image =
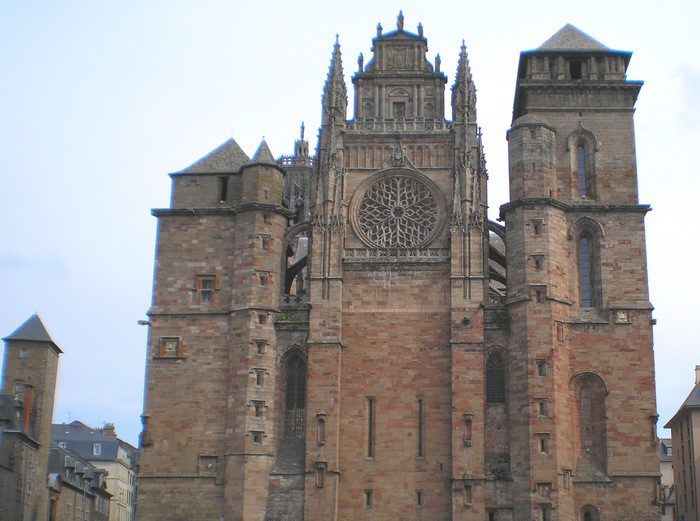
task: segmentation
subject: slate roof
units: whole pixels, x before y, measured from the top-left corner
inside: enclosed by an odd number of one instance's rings
[[[13,396],[6,394],[0,394],[0,423],[6,424],[6,430],[14,430],[23,431],[23,428],[21,424],[21,419],[17,417],[16,409],[17,407],[17,402]]]
[[[571,24],[567,24],[540,46],[537,50],[542,51],[611,51],[608,47],[599,42]]]
[[[58,345],[54,341],[41,320],[38,314],[35,313],[12,333],[3,339],[4,341],[17,340],[40,342],[47,342],[51,344],[60,352],[62,352]]]
[[[686,399],[673,417],[663,428],[669,428],[678,421],[686,409],[695,408],[700,408],[700,384],[696,384]]]
[[[182,174],[211,173],[233,173],[238,171],[241,167],[249,162],[249,158],[233,138],[231,138],[211,152],[191,165],[177,173]]]
[[[67,449],[71,450],[86,459],[91,460],[116,461],[120,445],[126,446],[125,449],[131,456],[136,449],[129,444],[116,437],[105,434],[99,429],[93,428],[77,420],[67,424],[52,424],[51,429],[51,441],[57,443],[65,443]],[[101,444],[101,455],[93,455],[93,444]]]
[[[659,438],[659,455],[660,461],[672,461],[672,438]],[[671,451],[667,450],[671,448]]]
[[[255,153],[250,163],[269,164],[277,166],[277,163],[274,158],[264,138]]]

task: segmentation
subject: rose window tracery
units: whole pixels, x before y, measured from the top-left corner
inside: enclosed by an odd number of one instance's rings
[[[361,195],[356,207],[355,222],[358,234],[368,245],[381,248],[411,248],[423,246],[440,231],[439,206],[435,191],[415,175],[383,175],[377,180],[370,183]]]

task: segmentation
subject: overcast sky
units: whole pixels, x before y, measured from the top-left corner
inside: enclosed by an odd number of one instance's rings
[[[423,22],[431,60],[440,52],[443,69],[452,85],[461,40],[465,39],[477,88],[478,120],[483,129],[489,176],[490,216],[507,200],[507,143],[519,52],[539,46],[565,24],[570,22],[611,48],[634,51],[627,78],[646,81],[637,104],[636,121],[640,201],[654,207],[646,222],[652,304],[656,305],[655,349],[660,425],[668,421],[694,385],[694,365],[700,362],[696,329],[698,314],[689,303],[700,297],[699,250],[690,213],[700,189],[695,159],[700,141],[700,41],[698,27],[700,1],[590,1],[583,3],[552,1],[357,1],[331,3],[324,1],[60,1],[0,0],[0,336],[6,336],[37,310],[62,350],[54,421],[77,419],[96,426],[111,420],[123,438],[137,444],[142,403],[147,328],[137,326],[150,305],[156,221],[149,209],[169,205],[169,172],[179,171],[233,136],[250,156],[264,135],[275,155],[290,154],[302,120],[313,148],[321,114],[320,99],[335,36],[339,32],[348,86],[361,51],[368,63],[377,23],[393,31],[399,9],[403,9],[407,31]]]

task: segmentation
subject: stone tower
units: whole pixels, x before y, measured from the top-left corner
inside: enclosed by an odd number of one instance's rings
[[[509,362],[511,390],[510,409],[530,412],[512,419],[512,447],[529,479],[515,484],[517,497],[529,504],[528,491],[532,491],[543,517],[566,519],[646,519],[659,514],[653,503],[659,468],[656,452],[656,419],[652,340],[643,219],[650,206],[638,203],[633,122],[634,105],[642,83],[625,80],[630,54],[609,49],[568,24],[540,47],[521,54],[512,125],[508,136],[510,167],[510,202],[500,208],[506,227],[508,282],[507,306],[510,318]]]
[[[274,159],[264,141],[251,161],[232,139],[182,172],[174,173],[171,208],[154,210],[159,222],[141,447],[138,519],[313,520],[406,519],[482,521],[644,519],[659,515],[654,503],[657,476],[651,320],[646,279],[643,220],[648,207],[637,204],[632,108],[641,84],[624,80],[630,54],[610,50],[569,25],[538,49],[522,54],[512,127],[509,133],[511,201],[500,209],[504,225],[487,221],[486,167],[476,115],[476,91],[463,42],[451,91],[451,120],[445,117],[445,76],[439,55],[429,61],[422,26],[408,32],[400,12],[395,29],[385,33],[379,24],[367,64],[361,54],[353,77],[355,111],[350,118],[340,43],[336,40],[323,93],[321,127],[315,156],[310,158],[303,125],[293,156]]]
[[[10,519],[21,521],[43,520],[48,518],[49,493],[46,484],[49,447],[59,356],[62,352],[49,334],[38,315],[34,314],[15,331],[3,339],[6,343],[0,397],[0,408],[10,403],[5,398],[13,397],[14,405],[19,408],[15,413],[20,425],[4,416],[0,421],[0,460],[2,467],[0,478],[0,511]],[[10,420],[7,425],[3,425],[1,420]]]

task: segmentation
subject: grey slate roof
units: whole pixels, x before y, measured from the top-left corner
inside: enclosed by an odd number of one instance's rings
[[[540,46],[537,50],[542,51],[560,51],[564,50],[573,51],[589,51],[593,50],[602,51],[609,51],[610,49],[571,24],[567,24]]]
[[[51,337],[39,316],[35,313],[12,333],[3,339],[4,341],[13,340],[19,340],[39,342],[47,342],[52,344],[57,349],[62,352],[58,346]]]
[[[264,138],[263,139],[250,162],[255,163],[277,165],[277,163],[274,158]]]
[[[111,436],[103,433],[100,429],[95,429],[77,420],[67,424],[52,424],[51,429],[51,441],[58,444],[62,442],[66,444],[66,448],[73,451],[82,457],[89,460],[100,460],[113,461],[117,459],[118,451],[120,444],[126,446],[125,448],[131,455],[131,449],[136,449],[115,436]],[[101,455],[96,455],[93,454],[93,444],[101,444]]]
[[[694,408],[700,408],[700,384],[696,384],[686,399],[673,417],[663,428],[669,428],[679,420],[683,413],[685,409]]]
[[[249,158],[233,138],[231,138],[211,152],[191,165],[177,173],[184,174],[207,173],[231,173],[236,172],[244,165],[249,162]]]

